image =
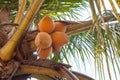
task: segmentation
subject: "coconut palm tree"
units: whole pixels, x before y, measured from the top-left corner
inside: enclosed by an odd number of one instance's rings
[[[17,80],[22,78],[22,80],[24,79],[30,78],[30,76],[35,77],[39,79],[46,80],[64,80],[65,77],[69,80],[93,80],[93,79],[80,73],[69,70],[71,63],[71,59],[75,63],[78,68],[80,68],[81,66],[80,67],[81,61],[84,65],[84,66],[81,67],[88,67],[86,65],[86,61],[95,66],[95,73],[99,80],[104,80],[106,79],[106,75],[109,76],[109,80],[114,80],[112,76],[115,76],[115,79],[118,80],[120,72],[119,61],[120,50],[119,43],[120,43],[119,38],[120,40],[119,31],[119,22],[120,20],[119,15],[114,4],[112,0],[109,0],[112,9],[111,11],[106,9],[105,1],[101,0],[63,0],[65,1],[57,0],[52,0],[51,2],[48,0],[10,0],[12,1],[6,0],[0,0],[1,4],[0,5],[1,9],[0,16],[0,57],[0,79],[7,80],[5,79],[10,79]],[[60,53],[57,53],[57,55],[53,55],[49,56],[49,60],[44,60],[38,59],[36,54],[33,53],[37,50],[34,44],[34,40],[38,31],[36,27],[39,21],[42,17],[47,15],[51,17],[54,21],[62,22],[65,23],[67,28],[66,33],[69,37],[69,43],[63,46]],[[87,20],[81,20],[80,17],[81,16],[85,14],[80,14],[80,10],[85,10],[90,8],[91,14]],[[63,62],[66,62],[70,65],[64,64],[65,63]],[[103,6],[103,10],[102,11],[101,6]],[[8,8],[3,8],[3,7],[7,7]],[[118,2],[117,0],[115,1]]]

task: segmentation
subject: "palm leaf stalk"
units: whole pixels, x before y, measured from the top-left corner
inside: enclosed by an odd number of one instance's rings
[[[42,4],[44,0],[35,0],[31,6],[29,6],[28,10],[25,17],[21,23],[19,27],[15,33],[12,37],[0,50],[0,56],[2,60],[7,61],[11,59],[13,54],[13,52],[18,43],[19,43],[20,39],[23,35],[26,30],[26,29],[35,15],[39,9]]]
[[[110,80],[113,80],[111,79],[110,67],[109,67],[108,55],[107,55],[106,49],[105,50],[106,46],[105,46],[105,41],[103,37],[102,32],[101,32],[101,28],[99,26],[98,20],[97,21],[98,17],[96,13],[94,5],[95,5],[93,0],[89,0],[90,7],[92,12],[93,22],[95,22],[96,23],[96,31],[97,31],[97,36],[96,37],[98,39],[98,45],[99,47],[98,47],[98,51],[100,47],[103,51],[105,55],[106,63],[107,64],[107,70],[108,70],[109,78],[110,78]],[[102,53],[100,54],[99,51],[95,54],[98,55],[98,60],[97,60],[97,63],[99,63],[99,60],[101,57],[100,56],[102,56]],[[101,71],[102,70],[101,67],[98,67],[98,69],[100,73],[102,78],[102,71]],[[97,9],[100,11],[100,8]],[[100,64],[97,64],[100,65]],[[98,6],[98,5],[96,4]],[[101,46],[101,45],[103,45]],[[103,48],[102,47],[103,46]],[[96,21],[96,22],[95,21]],[[99,53],[99,54],[98,53]],[[96,59],[95,59],[96,60]],[[102,60],[102,59],[101,59]]]
[[[107,10],[105,6],[104,0],[101,0],[102,5],[104,10],[106,11]]]
[[[100,64],[97,65],[100,66],[100,71],[99,71],[101,76],[99,76],[100,80],[101,80],[101,77],[102,79],[105,80],[104,64],[103,64],[103,58],[101,54],[100,57],[101,60],[100,60]],[[101,12],[101,14],[100,1],[95,0],[95,4],[96,4],[96,6],[99,13],[100,14],[100,18],[102,22],[104,24],[104,27],[106,27],[106,25],[104,23],[105,23],[104,19]],[[103,2],[103,6],[106,7],[104,6],[104,2]],[[99,62],[99,61],[96,61]],[[99,60],[99,59],[98,60]]]
[[[32,66],[32,65],[20,65],[20,67],[16,73],[16,75],[26,74],[25,73],[33,74],[31,76],[33,76],[34,77],[35,76],[35,77],[40,77],[40,75],[43,75],[44,76],[44,75],[52,75],[52,76],[63,77],[64,75],[62,75],[59,73],[59,71],[56,70],[54,70],[50,68],[40,67],[40,66]],[[84,74],[77,73],[77,72],[71,71],[75,76],[77,76],[79,80],[87,80],[90,79],[91,80],[95,80],[89,77],[84,75]],[[75,80],[74,78],[73,80]],[[33,75],[35,75],[33,76]],[[44,77],[45,78],[45,77]],[[40,79],[40,78],[39,79]]]
[[[88,31],[91,27],[92,29],[92,20],[87,20],[89,21],[84,21],[80,23],[72,25],[68,25],[67,28],[66,34],[68,35],[72,35],[83,32]],[[105,22],[106,22],[113,18],[114,20],[114,16],[108,16],[103,18]]]
[[[116,9],[112,0],[109,0],[109,1],[114,12],[115,16],[120,23],[120,17]]]
[[[110,41],[106,42],[106,45],[108,45],[110,49],[110,45],[111,45],[113,51],[109,50],[110,53],[110,59],[109,60],[111,60],[109,61],[110,63],[112,63],[113,66],[112,66],[115,73],[115,78],[116,78],[116,80],[117,80],[117,74],[116,74],[115,64],[116,64],[118,73],[120,68],[118,67],[118,62],[117,62],[117,55],[119,55],[119,50],[120,50],[120,48],[118,44],[120,44],[116,41],[116,37],[113,37],[113,36],[116,36],[116,34],[113,35],[114,31],[113,32],[111,32],[109,26],[106,27],[105,31],[108,37],[108,39]],[[114,64],[114,61],[115,61],[115,64]],[[114,57],[114,59],[112,57]],[[110,45],[109,45],[110,42]],[[106,26],[106,25],[105,25]],[[119,37],[119,36],[118,36]],[[112,46],[113,45],[113,46]],[[108,54],[109,55],[109,54]],[[110,61],[111,61],[111,62]]]
[[[108,37],[108,38],[110,41],[114,46],[115,48],[116,46],[117,52],[116,51],[114,52],[119,54],[119,51],[120,49],[118,45],[120,43],[116,42],[116,38],[113,37],[110,31],[110,29],[108,25],[106,25],[100,10],[99,9],[97,5],[98,11],[99,12],[104,28],[105,26],[105,32],[107,33]],[[114,73],[115,71],[115,76],[116,80],[117,80],[117,76],[115,68],[115,65],[113,64],[114,62],[112,58],[111,59],[111,64],[112,62]],[[106,45],[110,45],[107,43],[106,41]],[[111,53],[110,56],[110,57],[112,57]],[[97,4],[97,3],[96,2],[96,4]],[[116,59],[116,58],[115,57],[115,59]],[[118,63],[117,62],[117,64],[118,64]],[[118,69],[119,69],[119,68],[118,67]]]
[[[50,74],[54,76],[62,76],[56,71],[48,68],[40,67],[33,66],[27,65],[23,65],[19,66],[21,67],[17,73],[16,72],[17,75],[22,74],[28,73],[33,74],[43,74],[50,75]]]
[[[115,0],[119,8],[120,8],[120,0]]]
[[[117,76],[116,72],[118,70],[119,73],[119,68],[117,60],[116,62],[117,58],[117,57],[114,57],[114,59],[110,57],[112,57],[112,55],[117,56],[115,55],[119,54],[119,49],[120,49],[118,45],[117,46],[118,42],[116,40],[115,36],[114,38],[115,34],[114,35],[113,37],[113,33],[115,32],[111,32],[109,27],[111,26],[105,24],[105,22],[101,13],[101,9],[100,11],[99,6],[97,2],[96,3],[96,4],[98,11],[100,15],[101,20],[103,25],[101,25],[105,27],[105,30],[104,35],[106,35],[107,33],[107,37],[109,38],[105,39],[105,36],[103,36],[104,38],[104,47],[103,45],[104,49],[103,47],[102,51],[105,55],[105,58],[102,56],[104,55],[101,55],[103,58],[101,58],[99,54],[99,59],[100,57],[101,59],[101,63],[102,61],[101,65],[102,63],[103,67],[99,68],[98,66],[99,73],[100,72],[103,72],[103,77],[105,80],[104,75],[104,68],[103,61],[104,60],[102,59],[106,59],[107,69],[109,76],[110,79],[112,79],[111,74],[111,70],[109,69],[113,68],[114,73],[115,72],[114,76],[115,75],[116,80],[117,80]],[[113,51],[115,52],[108,52],[108,48],[111,48],[109,47],[108,46],[110,42],[112,46],[113,45],[112,47],[114,47]],[[117,70],[116,70],[115,65],[115,63],[117,67],[118,65],[117,69]],[[110,66],[111,63],[113,66]],[[108,43],[106,40],[108,39]],[[100,76],[102,76],[102,73],[101,74]],[[99,78],[100,80],[102,79],[100,78]],[[96,64],[99,65],[100,65],[100,64]],[[96,62],[98,63],[98,61]]]
[[[24,15],[25,7],[27,0],[20,0],[19,2],[19,6],[18,11],[15,18],[14,23],[19,24],[20,24],[21,21]],[[12,30],[9,34],[9,37],[11,37],[14,33],[16,30],[16,28],[14,26]]]
[[[110,27],[106,25],[102,15],[101,12],[102,11],[98,8],[101,8],[97,5],[100,5],[96,2],[98,1],[95,1],[98,9],[99,15],[100,13],[101,20],[103,24],[103,25],[105,28],[105,30],[108,30],[108,31],[106,31],[108,36],[112,35],[109,33],[111,32],[108,33],[109,30],[108,27]],[[113,59],[111,58],[111,60],[113,67],[114,73],[115,71],[115,76],[116,80],[117,80],[117,76],[115,68],[115,65],[112,63],[114,63]],[[105,80],[105,76],[104,75],[105,75],[104,71],[103,60],[102,62],[102,66],[103,72],[104,80]],[[115,38],[109,38],[111,40]],[[110,53],[110,57],[113,57],[112,56]],[[105,44],[108,45],[108,43]],[[116,45],[115,47],[117,47]],[[114,43],[113,42],[113,44],[114,44]]]
[[[20,23],[24,15],[25,7],[27,0],[21,0],[23,1],[20,0],[19,3],[19,8],[15,18],[14,23]]]

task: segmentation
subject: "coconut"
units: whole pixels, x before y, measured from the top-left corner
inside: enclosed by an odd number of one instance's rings
[[[38,52],[38,56],[42,59],[46,59],[52,52],[52,47],[50,45],[50,47],[43,49],[39,49]]]
[[[60,47],[67,43],[69,40],[68,41],[68,36],[63,32],[53,32],[51,35],[52,40],[52,44],[54,48]]]
[[[35,39],[35,43],[36,47],[38,47],[42,49],[44,49],[50,47],[52,43],[52,39],[50,35],[48,33],[44,32],[39,32],[36,37]]]
[[[50,17],[46,16],[42,18],[38,24],[39,30],[39,31],[44,32],[51,33],[54,29],[55,28],[54,23]]]
[[[61,22],[56,22],[54,23],[55,27],[54,31],[66,32],[66,24]]]

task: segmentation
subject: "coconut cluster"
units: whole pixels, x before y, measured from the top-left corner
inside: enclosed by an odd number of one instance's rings
[[[42,59],[46,59],[53,51],[54,55],[56,52],[59,53],[61,49],[61,47],[69,41],[68,38],[68,37],[65,33],[66,29],[66,25],[64,23],[58,22],[54,22],[50,17],[46,16],[42,18],[38,24],[38,30],[40,31],[35,38],[35,44],[37,48],[38,56]]]

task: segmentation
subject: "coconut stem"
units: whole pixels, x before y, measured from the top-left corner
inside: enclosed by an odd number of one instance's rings
[[[26,3],[27,3],[27,0],[19,0],[19,9],[17,13],[15,18],[14,23],[19,24],[20,24],[21,21],[23,17]],[[15,33],[16,29],[16,27],[15,28],[14,26],[9,34],[9,38]]]

